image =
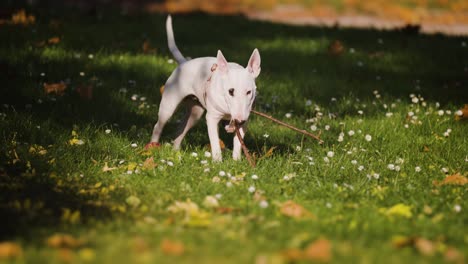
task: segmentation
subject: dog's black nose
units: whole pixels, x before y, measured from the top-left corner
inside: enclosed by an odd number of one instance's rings
[[[242,125],[247,121],[245,120],[239,120],[235,119],[236,124],[240,126],[241,125]]]

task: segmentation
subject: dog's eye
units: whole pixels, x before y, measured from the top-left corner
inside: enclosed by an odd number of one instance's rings
[[[234,96],[234,88],[230,88],[232,89],[229,89],[229,94],[232,96]]]
[[[252,91],[250,90],[245,94],[250,95]]]

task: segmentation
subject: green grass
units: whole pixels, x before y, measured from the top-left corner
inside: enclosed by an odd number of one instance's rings
[[[466,102],[468,55],[467,38],[416,35],[400,32],[286,26],[249,21],[241,17],[221,17],[198,14],[174,16],[174,27],[178,45],[186,57],[214,56],[220,48],[229,60],[246,64],[252,50],[259,47],[262,58],[262,72],[257,82],[259,93],[256,108],[310,131],[311,124],[318,126],[325,144],[321,145],[259,117],[252,116],[246,140],[248,146],[259,158],[257,168],[251,168],[246,161],[233,162],[230,150],[225,150],[223,163],[214,163],[204,156],[209,142],[204,121],[199,123],[188,135],[180,152],[174,152],[168,144],[149,153],[143,150],[155,121],[160,98],[159,89],[176,65],[167,62],[171,57],[166,46],[163,15],[122,15],[111,10],[91,15],[68,10],[53,11],[33,10],[38,22],[29,27],[0,25],[1,88],[0,93],[0,241],[14,241],[23,248],[23,255],[6,261],[21,263],[60,263],[69,252],[72,262],[117,263],[143,262],[152,263],[252,263],[263,256],[272,263],[288,262],[281,253],[290,248],[303,248],[320,237],[332,241],[332,262],[385,263],[411,263],[442,262],[445,248],[454,247],[466,256],[468,251],[466,186],[433,186],[432,181],[445,178],[444,167],[448,174],[467,173],[467,122],[454,120],[454,113]],[[394,236],[421,237],[435,242],[437,249],[433,256],[425,256],[413,247],[396,248],[391,244]],[[84,244],[65,252],[48,246],[45,240],[56,233],[65,233],[84,240]],[[317,218],[295,220],[280,213],[280,203],[293,199]],[[169,205],[190,199],[203,211],[189,217],[168,211]],[[182,242],[186,251],[180,256],[169,256],[159,247],[163,239]],[[46,95],[41,84],[67,81],[68,87],[63,96]],[[223,214],[202,205],[206,196],[220,194],[219,205],[233,211]],[[410,206],[412,216],[388,216],[381,211],[400,203]],[[334,40],[341,40],[346,51],[339,56],[328,55],[327,47]],[[93,100],[81,99],[75,89],[83,85],[93,85]],[[251,185],[261,192],[268,204],[264,209],[248,189]],[[169,144],[179,115],[166,128],[162,141]],[[219,177],[220,183],[212,182],[221,170],[239,177],[230,188],[228,177]],[[141,46],[147,38],[157,50],[153,55],[142,54]],[[60,44],[38,47],[37,43],[55,36],[61,37]],[[141,165],[151,156],[159,166],[147,170]],[[229,149],[232,145],[231,135],[220,133]],[[147,97],[146,101],[131,101],[132,94]],[[75,137],[84,141],[84,145],[71,145],[70,140]],[[400,166],[400,172],[388,170],[388,163]],[[421,98],[417,103],[411,103],[411,93]],[[272,156],[263,156],[271,147],[276,147]],[[116,170],[102,172],[105,163]],[[129,197],[137,197],[140,203],[134,205]],[[287,174],[296,174],[291,180],[283,180]],[[60,22],[58,26],[49,25],[52,19]],[[412,111],[418,120],[406,117]],[[47,153],[36,153],[40,145]],[[447,138],[443,134],[448,129],[453,130]],[[364,140],[367,133],[373,137],[371,141]],[[334,156],[324,160],[330,150]],[[343,131],[343,141],[337,141]],[[306,121],[316,117],[313,124]]]

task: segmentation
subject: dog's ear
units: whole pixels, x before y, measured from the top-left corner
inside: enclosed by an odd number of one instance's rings
[[[217,57],[217,69],[222,73],[226,74],[228,71],[228,63],[227,61],[220,50],[218,50]]]
[[[261,60],[260,55],[258,49],[254,49],[254,50],[250,58],[247,66],[247,70],[252,74],[254,78],[257,78],[260,73],[261,69],[260,64],[261,64]]]

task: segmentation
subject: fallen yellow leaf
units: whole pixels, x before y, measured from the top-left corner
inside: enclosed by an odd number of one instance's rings
[[[56,248],[75,248],[83,246],[85,243],[83,240],[74,238],[74,237],[68,234],[63,234],[57,233],[47,238],[46,243],[49,247]]]
[[[23,251],[21,246],[13,242],[1,242],[0,245],[0,259],[9,259],[19,257],[23,254]]]

